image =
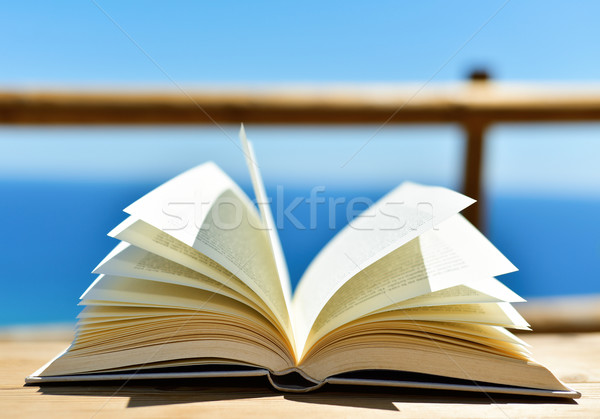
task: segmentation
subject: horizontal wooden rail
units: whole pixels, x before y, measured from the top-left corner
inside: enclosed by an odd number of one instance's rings
[[[485,131],[493,123],[569,122],[600,121],[600,86],[534,85],[504,84],[482,80],[455,84],[431,86],[423,89],[418,85],[376,85],[269,87],[256,88],[153,91],[92,90],[84,91],[30,91],[20,90],[0,92],[0,124],[17,125],[58,125],[205,124],[328,124],[412,124],[453,123],[463,126],[467,137],[467,142],[464,172],[464,193],[482,201],[481,180]],[[475,224],[479,224],[480,206],[466,214]]]
[[[470,82],[458,85],[447,85],[418,91],[418,87],[370,86],[285,88],[204,90],[159,92],[121,91],[0,91],[0,124],[210,124],[245,123],[268,124],[369,124],[396,123],[458,123],[467,125],[474,120],[487,124],[499,122],[532,122],[600,120],[600,87],[592,89],[575,86],[570,88],[558,86],[521,87],[490,82]]]

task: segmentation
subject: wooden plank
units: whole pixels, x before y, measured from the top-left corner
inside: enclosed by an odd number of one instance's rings
[[[399,411],[406,417],[487,417],[491,418],[522,417],[596,417],[600,411],[600,333],[583,334],[541,334],[524,337],[532,346],[537,359],[546,365],[571,386],[584,394],[578,401],[547,400],[477,395],[463,395],[454,393],[409,391],[396,389],[370,390],[361,389],[344,391],[337,389],[299,395],[280,394],[264,386],[237,386],[233,384],[221,386],[169,383],[146,386],[135,385],[117,386],[80,386],[23,387],[23,377],[35,370],[67,345],[67,340],[28,340],[24,334],[0,337],[0,357],[2,364],[0,379],[0,409],[5,417],[39,417],[49,418],[90,417],[168,417],[203,416],[264,418],[270,416],[291,418],[320,417],[397,417]]]
[[[467,82],[458,84],[437,85],[421,90],[419,85],[392,85],[304,86],[266,86],[255,88],[203,89],[150,91],[96,90],[64,91],[41,90],[37,91],[17,90],[0,92],[0,124],[211,124],[215,123],[300,124],[466,123],[473,118],[488,123],[501,122],[600,121],[600,88],[591,86],[543,85],[514,85],[491,82]]]
[[[530,299],[527,303],[514,305],[518,310],[527,320],[531,324],[534,331],[539,332],[581,332],[600,331],[600,295],[593,295],[568,296],[537,298]]]

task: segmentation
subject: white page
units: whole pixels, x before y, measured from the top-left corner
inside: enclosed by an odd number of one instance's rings
[[[379,309],[372,311],[373,304],[366,302],[347,307],[345,311],[339,312],[331,312],[327,303],[313,325],[304,351],[306,352],[310,346],[333,330],[356,319],[369,315],[410,308],[437,306],[510,302],[520,302],[524,300],[492,277],[471,283],[477,285],[458,285],[403,300],[398,302],[394,302],[395,293],[391,291],[379,296],[378,303],[384,305]]]
[[[445,298],[448,304],[487,302],[514,302],[524,300],[491,276],[509,273],[517,269],[493,245],[460,214],[456,214],[440,224],[437,228],[428,231],[392,252],[360,272],[350,279],[328,300],[311,327],[309,341],[314,341],[335,328],[372,312],[389,310],[393,306],[403,307],[410,301],[418,300],[423,305],[434,305],[425,303],[427,299],[437,295],[436,305],[442,304],[439,299]],[[461,294],[450,291],[461,286],[463,291],[470,290]]]
[[[463,195],[441,187],[429,187],[406,182],[392,191],[354,220],[331,240],[313,261],[301,279],[292,302],[294,315],[297,349],[300,354],[312,325],[322,308],[341,286],[358,273],[390,253],[459,212],[475,201]],[[431,291],[426,283],[423,289],[415,296]]]
[[[132,216],[156,228],[213,260],[240,279],[262,298],[286,330],[291,334],[291,327],[288,310],[280,283],[274,258],[268,235],[252,202],[236,184],[213,163],[207,163],[190,170],[174,178],[147,194],[124,210]]]
[[[217,281],[226,286],[238,291],[261,307],[268,313],[268,317],[274,320],[275,324],[286,334],[286,328],[265,301],[245,283],[218,263],[191,247],[183,243],[166,233],[135,217],[130,216],[110,232],[109,236],[122,240],[124,244],[119,245],[109,253],[101,263],[102,265],[115,256],[118,252],[121,246],[131,245],[162,257]]]
[[[150,280],[187,286],[221,294],[250,306],[268,317],[262,310],[268,310],[263,301],[259,299],[251,292],[249,288],[239,281],[229,281],[228,287],[220,282],[189,268],[168,259],[122,241],[94,270],[93,273]]]
[[[488,324],[524,330],[529,330],[529,325],[521,315],[508,303],[479,303],[477,304],[464,304],[437,306],[430,306],[410,308],[390,311],[381,314],[382,318],[389,319],[416,321],[420,320],[450,322],[461,322],[481,324]]]
[[[445,269],[441,261],[428,268],[428,272],[433,289],[442,289],[455,284],[459,284],[479,278],[485,279],[506,274],[518,269],[479,231],[461,214],[457,214],[440,224],[439,229],[429,231],[420,237],[422,254],[431,261],[435,259],[439,260],[445,258],[450,261],[461,260],[468,270],[456,268],[452,271]],[[445,270],[444,275],[432,275],[432,269]]]
[[[124,211],[169,234],[189,246],[193,245],[199,229],[207,216],[210,209],[224,192],[228,190],[239,190],[236,184],[213,162],[207,162],[184,172],[161,185],[129,205]]]
[[[107,234],[123,242],[109,253],[100,264],[104,264],[118,253],[120,248],[129,244],[152,253],[156,254],[220,282],[226,286],[238,290],[248,290],[252,293],[251,289],[236,276],[214,261],[191,247],[185,244],[166,233],[135,217],[130,216]]]
[[[513,302],[524,302],[522,298],[499,282],[494,278],[489,278],[484,280],[480,280],[473,284],[480,286],[478,287],[471,285],[460,285],[454,286],[420,296],[414,297],[397,303],[391,304],[376,311],[375,313],[380,313],[400,309],[431,306],[437,306],[463,304]]]
[[[204,312],[209,312],[223,314],[231,314],[248,318],[261,323],[268,323],[266,319],[246,305],[221,295],[199,289],[191,288],[183,286],[133,278],[105,275],[99,275],[92,286],[81,296],[81,305],[91,306],[125,306],[129,304],[135,307],[162,307],[180,309],[194,310],[193,315]]]
[[[269,203],[260,171],[257,162],[252,143],[247,139],[243,123],[239,134],[242,145],[251,177],[253,186],[262,220],[268,232],[269,239],[275,260],[282,290],[286,299],[286,304],[289,308],[291,304],[291,287],[288,269],[272,213]]]
[[[236,287],[237,283],[231,283],[226,286],[221,283],[196,271],[165,258],[125,242],[120,242],[109,254],[93,271],[93,273],[153,280],[164,282],[177,283],[188,286],[200,286],[207,290],[221,290],[225,291],[232,290]],[[243,288],[238,291],[245,291]]]

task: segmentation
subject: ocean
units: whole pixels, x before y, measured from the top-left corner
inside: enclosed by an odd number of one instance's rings
[[[2,305],[0,309],[0,325],[72,322],[80,309],[77,305],[78,298],[96,276],[89,273],[118,242],[105,234],[127,217],[121,210],[136,199],[152,189],[156,184],[141,182],[89,182],[22,180],[1,180],[0,187],[1,198],[0,215],[4,225],[1,249],[2,283]],[[507,285],[525,298],[547,296],[600,293],[600,224],[595,218],[600,212],[600,200],[583,198],[516,196],[489,193],[486,214],[486,236],[521,270],[499,278]],[[346,223],[346,207],[338,205],[332,215],[327,205],[317,206],[316,228],[310,228],[310,207],[304,200],[292,212],[296,220],[306,228],[300,228],[290,219],[286,219],[280,229],[280,236],[287,259],[293,287],[316,254]],[[363,187],[358,189],[329,188],[321,194],[325,199],[363,197],[374,201],[389,191]],[[297,197],[309,198],[311,187],[284,188],[283,204],[286,208]],[[267,185],[269,195],[273,197],[278,188]],[[366,208],[366,204],[358,204],[356,208]],[[248,184],[243,188],[249,192]]]

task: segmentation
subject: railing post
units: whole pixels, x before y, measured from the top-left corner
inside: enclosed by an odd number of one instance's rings
[[[489,121],[485,121],[479,118],[468,115],[463,122],[463,126],[465,130],[466,138],[465,157],[463,179],[463,190],[464,194],[478,201],[462,213],[466,218],[478,228],[483,231],[485,228],[485,219],[484,221],[485,208],[484,195],[482,182],[484,150],[484,137]],[[486,84],[490,78],[488,71],[484,69],[476,69],[470,73],[469,78],[473,86],[481,86]]]
[[[484,151],[484,137],[487,126],[487,122],[477,119],[469,119],[464,122],[464,126],[466,133],[466,144],[464,168],[464,178],[463,190],[464,194],[478,201],[463,212],[467,219],[482,231],[486,227],[483,218],[485,207],[484,194],[482,188],[482,175]]]

